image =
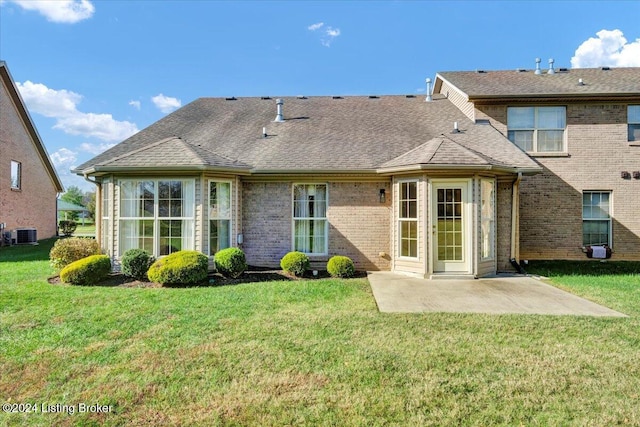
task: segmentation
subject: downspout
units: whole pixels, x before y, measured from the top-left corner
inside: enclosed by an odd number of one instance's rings
[[[96,227],[96,241],[101,245],[102,239],[102,186],[100,182],[93,180],[89,179],[88,174],[83,174],[84,179],[92,184],[96,185],[96,193],[95,208],[94,223]]]
[[[521,274],[525,274],[525,272],[520,265],[519,252],[519,187],[522,177],[522,172],[518,172],[517,177],[513,183],[512,188],[512,210],[511,221],[512,219],[511,228],[511,241],[510,262],[515,269]]]

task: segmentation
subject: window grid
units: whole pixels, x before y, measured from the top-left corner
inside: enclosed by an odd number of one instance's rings
[[[328,199],[328,186],[325,184],[293,184],[293,210],[292,214],[293,228],[293,250],[312,255],[326,255],[328,252],[328,223],[327,219]]]
[[[583,201],[582,205],[583,215],[583,245],[587,246],[592,245],[607,245],[611,246],[611,192],[607,191],[585,191],[583,194]]]
[[[495,241],[495,185],[494,180],[484,179],[481,182],[481,240],[482,244],[481,251],[481,256],[483,260],[493,259],[495,256],[494,239]]]
[[[220,250],[231,247],[231,182],[225,181],[209,181],[209,255],[213,255]]]
[[[507,112],[508,139],[524,151],[531,152],[565,152],[564,132],[566,127],[566,107],[562,106],[554,106],[552,107],[508,107]]]
[[[400,182],[399,210],[398,215],[400,240],[399,238],[400,249],[400,257],[418,258],[418,214],[417,181]]]

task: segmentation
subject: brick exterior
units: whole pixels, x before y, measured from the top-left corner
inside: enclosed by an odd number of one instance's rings
[[[386,182],[375,183],[365,182],[329,182],[328,189],[329,204],[327,214],[329,225],[329,252],[327,256],[312,257],[312,264],[318,268],[325,268],[327,260],[334,255],[346,255],[353,259],[357,269],[364,270],[388,270],[390,266],[389,257],[379,257],[380,252],[390,253],[390,184]],[[242,230],[244,241],[242,247],[246,254],[248,264],[260,266],[278,267],[281,258],[292,249],[292,182],[263,183],[257,182],[244,182],[242,186]],[[379,188],[386,188],[387,201],[383,204],[379,203]]]
[[[640,170],[640,147],[630,145],[627,139],[627,103],[589,103],[563,104],[567,106],[567,123],[566,132],[568,156],[554,157],[536,156],[536,160],[545,168],[542,174],[523,178],[521,185],[520,212],[520,259],[586,259],[582,251],[582,192],[588,190],[602,190],[611,191],[611,197],[614,260],[640,260],[640,179],[621,179],[621,171],[631,172]],[[506,113],[507,105],[492,106],[477,106],[477,117],[490,119],[493,125],[504,134],[507,135]]]
[[[56,186],[44,165],[36,146],[37,142],[32,139],[21,116],[17,112],[17,108],[9,94],[8,89],[3,82],[1,86],[0,100],[0,222],[6,223],[7,231],[17,228],[36,228],[38,239],[48,238],[56,235],[57,229],[57,222],[56,201],[57,191]],[[21,190],[11,190],[11,160],[21,162]]]

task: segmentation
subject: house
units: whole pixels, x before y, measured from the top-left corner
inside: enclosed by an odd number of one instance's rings
[[[617,70],[576,70],[537,74],[533,70],[478,73],[439,73],[428,96],[327,96],[313,97],[199,98],[75,169],[75,173],[91,177],[98,186],[98,238],[116,263],[128,248],[144,248],[159,257],[181,249],[195,249],[211,256],[222,247],[240,246],[253,266],[277,266],[281,257],[292,249],[307,253],[318,267],[335,254],[351,256],[359,269],[388,270],[424,277],[478,277],[512,269],[511,260],[543,258],[584,258],[581,248],[587,244],[610,243],[618,259],[640,259],[637,242],[640,228],[632,209],[613,207],[613,199],[639,208],[640,178],[620,178],[620,170],[640,170],[640,151],[627,139],[636,134],[635,124],[627,125],[635,110],[627,105],[640,104],[640,69]],[[586,82],[579,93],[573,93],[580,77]],[[606,235],[602,223],[613,230]],[[598,162],[610,168],[593,167]]]
[[[57,232],[57,218],[56,201],[58,193],[63,192],[63,186],[50,160],[46,149],[24,104],[5,62],[0,60],[0,79],[1,83],[0,98],[0,224],[4,225],[0,231],[6,233],[16,230],[21,230],[13,236],[24,233],[30,243],[36,235],[39,239],[54,237]],[[18,237],[18,241],[25,240]]]

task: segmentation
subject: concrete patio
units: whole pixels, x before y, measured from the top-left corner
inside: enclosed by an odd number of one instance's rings
[[[578,315],[583,316],[614,317],[629,317],[624,314],[610,309],[547,284],[541,280],[529,276],[507,275],[481,279],[440,279],[430,280],[417,278],[386,272],[369,272],[368,278],[380,312],[396,313],[445,312],[468,313],[504,314]]]

